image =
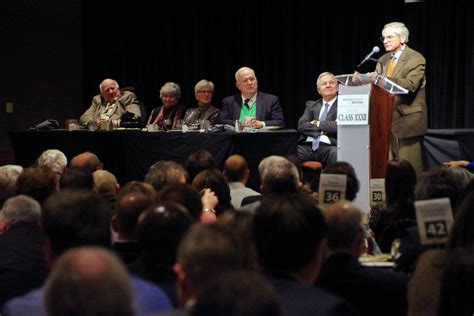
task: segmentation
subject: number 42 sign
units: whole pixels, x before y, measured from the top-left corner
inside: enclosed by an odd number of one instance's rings
[[[436,199],[420,201],[415,202],[417,222],[421,242],[423,245],[436,244],[442,244],[447,241],[449,232],[452,226],[453,220],[450,202],[449,198],[442,198],[440,199]]]

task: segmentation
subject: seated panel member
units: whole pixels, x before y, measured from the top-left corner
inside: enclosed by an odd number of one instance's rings
[[[209,120],[210,124],[213,125],[217,122],[219,118],[219,114],[220,110],[215,107],[211,104],[213,98],[214,88],[214,83],[205,79],[198,82],[195,86],[195,97],[197,101],[197,107],[191,108],[187,110],[185,115],[184,120],[189,123],[194,123],[199,120]]]
[[[245,125],[258,129],[267,126],[285,126],[283,114],[278,97],[274,95],[258,92],[258,82],[254,70],[248,67],[242,67],[235,73],[236,82],[236,86],[242,93],[224,98],[222,104],[222,109],[220,113],[220,119],[223,124],[228,124],[233,126],[236,120],[245,120]]]
[[[133,114],[133,119],[135,120],[141,117],[141,112],[139,102],[136,96],[133,92],[128,91],[120,92],[119,85],[115,80],[107,78],[103,80],[99,86],[100,94],[93,97],[91,106],[89,108],[80,118],[80,123],[86,125],[91,121],[96,121],[100,127],[100,122],[104,120],[111,120],[114,126],[119,126],[122,115],[128,112]]]
[[[147,122],[147,126],[151,124],[156,124],[160,127],[165,128],[170,128],[175,125],[175,121],[179,119],[183,119],[186,109],[184,106],[179,104],[179,102],[181,95],[181,90],[180,86],[176,83],[172,82],[167,82],[160,88],[160,98],[164,104],[153,109]],[[165,126],[170,125],[172,126]]]
[[[307,101],[305,110],[298,122],[298,132],[301,134],[298,142],[298,157],[302,162],[307,161],[320,161],[324,166],[337,161],[337,125],[336,121],[337,115],[337,102],[338,84],[334,74],[327,72],[323,72],[318,77],[316,86],[318,92],[322,98],[317,101]]]

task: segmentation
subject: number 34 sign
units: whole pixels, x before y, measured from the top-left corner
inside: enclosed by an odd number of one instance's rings
[[[442,198],[440,199],[436,199],[420,201],[415,202],[417,222],[421,242],[423,245],[436,244],[441,244],[447,241],[449,232],[452,226],[453,220],[450,202],[449,198]]]

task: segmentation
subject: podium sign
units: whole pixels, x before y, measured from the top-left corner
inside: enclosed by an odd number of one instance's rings
[[[338,99],[337,125],[369,125],[369,101],[368,94],[362,94],[360,95],[340,95]]]

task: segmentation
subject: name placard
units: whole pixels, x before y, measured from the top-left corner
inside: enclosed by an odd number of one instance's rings
[[[340,200],[345,199],[345,195],[347,182],[347,175],[331,174],[321,174],[320,178],[319,193],[319,200],[320,204],[328,205],[336,202]]]
[[[337,125],[368,125],[369,119],[369,94],[362,94],[360,95],[339,95],[338,100]]]
[[[453,222],[453,219],[450,202],[449,198],[439,198],[441,199],[436,199],[420,201],[415,201],[416,215],[420,240],[423,245],[438,244],[442,244],[446,242]]]
[[[380,206],[384,204],[386,198],[385,191],[385,179],[383,178],[372,178],[374,179],[370,179],[370,185],[369,189],[370,195],[370,203],[371,207],[373,207]]]

